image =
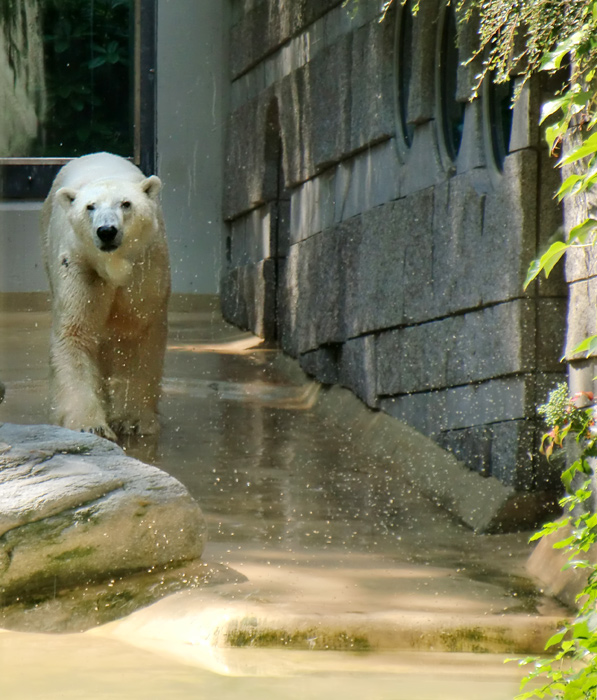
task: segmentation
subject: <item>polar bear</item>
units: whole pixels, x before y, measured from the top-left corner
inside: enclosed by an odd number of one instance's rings
[[[145,177],[139,169],[126,159],[107,153],[96,153],[78,158],[65,165],[57,175],[42,210],[42,236],[44,259],[50,285],[52,304],[52,323],[50,347],[50,388],[52,409],[58,424],[71,429],[91,432],[114,440],[127,433],[152,434],[158,431],[157,411],[167,334],[167,307],[170,291],[170,273],[167,242],[159,196],[161,181],[157,176]]]

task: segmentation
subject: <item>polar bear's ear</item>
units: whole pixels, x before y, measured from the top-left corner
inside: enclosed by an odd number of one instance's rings
[[[144,180],[141,184],[142,191],[146,193],[149,198],[153,200],[156,200],[162,186],[161,180],[157,176],[153,175]]]
[[[77,192],[73,189],[64,187],[58,190],[55,196],[58,203],[67,211],[75,200]]]

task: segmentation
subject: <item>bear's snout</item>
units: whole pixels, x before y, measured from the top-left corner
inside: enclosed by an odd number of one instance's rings
[[[116,239],[118,234],[118,228],[112,225],[104,225],[97,228],[96,233],[100,243],[100,249],[106,251],[113,250],[118,247],[118,243]]]

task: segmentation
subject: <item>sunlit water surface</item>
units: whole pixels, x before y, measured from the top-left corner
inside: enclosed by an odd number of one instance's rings
[[[162,405],[163,429],[157,444],[134,440],[127,447],[128,453],[156,464],[183,482],[202,506],[210,528],[205,560],[237,570],[248,582],[227,584],[206,596],[230,605],[249,601],[272,607],[278,615],[361,615],[367,621],[402,610],[429,619],[435,614],[474,617],[562,612],[530,585],[523,575],[528,534],[477,537],[399,478],[399,471],[377,463],[359,447],[360,436],[347,432],[333,417],[315,410],[319,388],[281,362],[278,354],[253,337],[223,324],[216,311],[172,314]],[[329,697],[419,700],[505,700],[515,695],[522,672],[515,664],[503,665],[504,655],[436,653],[431,639],[428,652],[320,652],[315,636],[311,651],[245,648],[199,654],[184,637],[178,642],[145,633],[125,623],[79,635],[0,634],[0,697],[4,698],[325,698]],[[0,313],[0,377],[8,387],[6,401],[0,408],[0,420],[27,423],[47,422],[48,313]]]

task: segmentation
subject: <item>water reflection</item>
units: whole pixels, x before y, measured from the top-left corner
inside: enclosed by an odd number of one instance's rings
[[[315,655],[301,673],[314,673],[312,695],[305,694],[304,681],[237,684],[233,678],[227,683],[178,663],[206,663],[189,639],[201,628],[209,638],[204,615],[211,610],[220,610],[214,625],[222,635],[222,618],[238,614],[240,620],[266,614],[278,620],[307,620],[307,632],[315,619],[340,621],[368,630],[363,637],[370,649],[503,650],[511,653],[541,646],[544,633],[538,613],[558,619],[564,612],[534,588],[524,575],[528,534],[477,536],[415,490],[401,477],[399,464],[381,464],[361,447],[362,436],[348,432],[334,417],[317,409],[318,388],[269,346],[222,323],[217,312],[172,314],[162,407],[163,430],[156,444],[137,438],[126,445],[128,453],[153,462],[183,482],[200,503],[209,521],[209,541],[204,557],[207,569],[229,572],[212,587],[186,590],[101,632],[178,660],[147,662],[131,648],[123,654],[131,664],[116,678],[115,639],[92,640],[83,635],[76,643],[98,655],[84,662],[106,679],[89,697],[123,697],[156,697],[139,678],[136,663],[151,663],[158,689],[160,668],[174,680],[169,697],[195,697],[198,684],[224,697],[325,697],[328,690],[350,697],[372,697],[370,673],[375,673],[375,698],[510,698],[516,690],[520,670],[494,672],[502,660],[493,664],[484,683],[474,670],[476,656],[444,666],[438,677],[429,674],[431,656],[411,663],[395,655],[391,673],[374,655],[356,665],[345,657],[335,672]],[[7,399],[0,407],[0,420],[29,423],[46,421],[48,314],[0,314],[0,376],[7,385]],[[272,674],[279,667],[270,655],[245,663],[244,650],[232,650],[207,645],[218,658],[217,670],[235,667],[241,674],[256,665]],[[0,679],[9,655],[4,652],[13,643],[31,663],[36,663],[35,635],[28,646],[20,635],[0,635]],[[297,649],[319,649],[322,633],[304,634]],[[70,637],[52,638],[48,657],[71,644]],[[55,664],[63,683],[71,669],[66,652]],[[188,570],[172,590],[202,573]],[[395,674],[399,671],[408,681],[397,695]],[[448,620],[458,634],[437,631]],[[489,623],[493,637],[474,632]],[[424,674],[428,694],[418,694]],[[171,637],[164,637],[168,624],[176,628]],[[512,634],[505,617],[515,620]],[[33,693],[22,697],[54,697]],[[3,680],[13,683],[10,671]],[[257,637],[246,637],[252,646]]]
[[[202,506],[210,526],[207,558],[220,556],[233,565],[242,563],[243,552],[275,550],[326,566],[341,555],[374,554],[386,567],[405,562],[446,567],[460,578],[508,583],[508,589],[522,585],[511,575],[520,573],[528,549],[525,534],[477,537],[445,511],[423,497],[401,477],[399,464],[389,470],[359,447],[361,437],[344,430],[333,417],[314,410],[318,388],[268,345],[223,323],[215,312],[172,314],[162,405],[163,429],[158,443],[132,437],[125,446],[130,455],[153,462],[183,482]],[[1,375],[7,385],[7,400],[0,407],[0,420],[28,423],[46,422],[48,313],[6,313],[2,318],[4,329],[0,342]]]

